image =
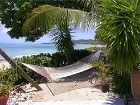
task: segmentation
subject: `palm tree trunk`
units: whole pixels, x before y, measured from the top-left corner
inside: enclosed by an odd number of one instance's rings
[[[69,40],[67,41],[67,45],[64,51],[67,61],[67,63],[68,65],[72,63],[72,57],[74,49],[73,45],[70,34],[67,34],[67,36]]]
[[[66,36],[66,41],[67,39],[66,43],[67,42],[66,46],[67,45],[64,50],[65,55],[67,60],[67,64],[73,63],[72,62],[72,57],[74,48],[73,45],[72,39],[70,33],[69,25],[68,20],[69,22],[68,18],[69,20],[68,15],[68,10],[67,12],[67,16],[64,26],[65,27],[64,32]]]

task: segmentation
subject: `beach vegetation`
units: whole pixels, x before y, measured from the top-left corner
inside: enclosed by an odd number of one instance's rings
[[[72,60],[71,61],[73,51],[74,49],[71,34],[71,28],[69,28],[73,26],[76,27],[81,25],[83,20],[86,15],[86,13],[82,11],[74,10],[76,9],[64,8],[47,5],[43,6],[40,6],[32,11],[27,18],[27,19],[23,25],[23,33],[34,33],[34,30],[37,30],[43,32],[44,35],[47,31],[51,35],[54,42],[58,51],[63,52],[64,52],[66,56],[67,64],[70,64]]]
[[[21,61],[23,63],[27,63],[41,66],[52,67],[60,67],[65,66],[67,65],[66,60],[65,54],[62,52],[55,52],[57,53],[49,54],[50,53],[44,54],[42,53],[38,55],[24,56],[22,58],[18,58],[17,61],[20,65]],[[89,55],[91,52],[86,50],[76,50],[72,51],[74,52],[72,56],[73,56],[72,59],[72,63],[73,63],[79,60],[84,57]]]
[[[14,85],[16,82],[17,81],[16,78],[15,74],[16,74],[14,70],[12,69],[8,69],[4,70],[1,70],[0,75],[0,96],[2,96],[9,93],[12,89],[14,86]]]
[[[70,28],[69,30],[69,24],[68,26],[67,20],[64,22],[59,24],[62,24],[57,27],[59,28],[53,29],[53,31],[51,33],[52,39],[54,42],[56,47],[59,52],[63,52],[64,53],[66,58],[67,64],[70,64],[72,61],[72,55],[74,50],[74,46],[72,45],[74,45],[72,41],[71,32]]]
[[[105,47],[95,47],[97,46],[93,47],[86,48],[86,50],[91,51],[104,51],[105,53],[106,49]]]
[[[102,60],[100,60],[97,62],[92,64],[94,69],[95,67],[98,71],[99,78],[102,89],[103,92],[105,92],[109,91],[109,87],[111,86],[108,86],[112,83],[109,81],[113,79],[110,77],[110,73],[112,68],[109,64],[106,64],[106,62]]]
[[[93,10],[99,11],[92,14],[97,14],[97,19],[96,17],[98,24],[96,30],[96,40],[98,40],[103,43],[107,45],[109,49],[108,51],[108,55],[109,61],[112,65],[112,84],[114,92],[122,96],[129,97],[131,97],[131,74],[134,70],[138,70],[140,55],[139,57],[140,48],[139,50],[140,40],[140,36],[139,38],[140,32],[140,1],[138,0],[97,0],[97,4],[98,5],[94,6],[93,0],[82,0],[85,4],[87,6],[91,5],[90,6],[94,8]]]
[[[35,65],[47,67],[62,67],[67,65],[65,54],[62,52],[55,52],[57,53],[49,54],[42,54],[42,53],[38,55],[24,56],[21,58],[17,58],[16,61],[18,65],[19,66],[24,69],[25,72],[38,83],[47,82],[42,76],[26,67],[21,64],[24,63],[31,64]],[[8,77],[8,74],[10,79],[7,81],[10,81],[10,83],[14,84],[14,85],[22,83],[22,82],[27,83],[27,81],[18,73],[17,69],[13,69],[11,68],[4,71],[9,71],[7,72],[3,72],[2,76],[0,77],[4,79],[4,82],[6,78],[4,77]],[[74,52],[72,56],[73,56],[72,59],[72,63],[73,63],[79,60],[84,57],[88,56],[91,52],[86,50],[74,50]],[[7,76],[4,76],[5,75]]]
[[[99,74],[102,86],[103,84],[104,86],[107,82],[107,77],[109,76],[110,68],[111,70],[110,65],[103,63],[105,62],[101,60],[99,61],[98,62],[93,64],[93,67],[98,69],[99,70]]]
[[[110,46],[110,49],[108,55],[109,60],[113,67],[113,73],[114,71],[113,78],[113,88],[115,91],[115,92],[124,96],[129,97],[131,96],[131,87],[130,76],[132,71],[136,70],[138,60],[139,62],[139,57],[138,53],[139,55],[140,36],[139,38],[140,32],[140,1],[138,0],[113,0],[103,0],[99,7],[101,7],[103,11],[101,16],[100,19],[100,24],[98,25],[96,33],[97,33],[97,39],[105,43]]]
[[[128,99],[132,98],[131,87],[131,76],[126,73],[124,74],[123,72],[123,75],[120,75],[117,71],[113,70],[110,74],[110,75],[112,79],[111,83],[112,81],[111,85],[112,91],[120,96],[125,98]]]

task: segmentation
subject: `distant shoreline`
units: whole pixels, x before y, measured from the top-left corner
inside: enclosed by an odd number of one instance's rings
[[[12,56],[13,59],[20,58],[22,58],[24,56],[28,56],[37,55],[41,54],[41,53],[37,54],[33,54],[35,53],[31,54],[28,54],[15,56]],[[104,45],[97,44],[95,45],[90,44],[92,48],[93,47],[104,47]],[[5,60],[3,57],[0,57],[0,61]],[[55,52],[50,53],[52,52],[47,52],[50,54],[55,53]],[[41,43],[44,44],[51,44],[49,43]],[[45,54],[43,51],[42,53]],[[85,44],[84,43],[84,45],[85,45]],[[87,43],[87,45],[88,45],[88,44]],[[90,47],[89,46],[89,48],[90,48]]]
[[[92,45],[94,44],[88,43],[73,43],[76,44],[83,44]],[[39,43],[42,44],[56,44],[54,43]]]

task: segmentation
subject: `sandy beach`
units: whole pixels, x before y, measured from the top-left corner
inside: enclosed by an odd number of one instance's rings
[[[7,68],[10,68],[12,66],[8,63],[10,62],[8,62],[4,59],[0,59],[0,70],[3,70]],[[22,58],[24,56],[32,56],[30,55],[23,55],[19,56],[13,57],[13,59],[20,58]],[[11,58],[12,58],[12,57],[11,56]]]
[[[3,70],[7,68],[10,68],[12,66],[5,60],[0,60],[0,70]]]

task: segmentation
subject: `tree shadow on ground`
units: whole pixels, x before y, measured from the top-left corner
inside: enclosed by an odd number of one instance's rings
[[[125,105],[124,99],[120,98],[112,98],[108,100],[106,100],[108,101],[103,104],[105,105]]]

